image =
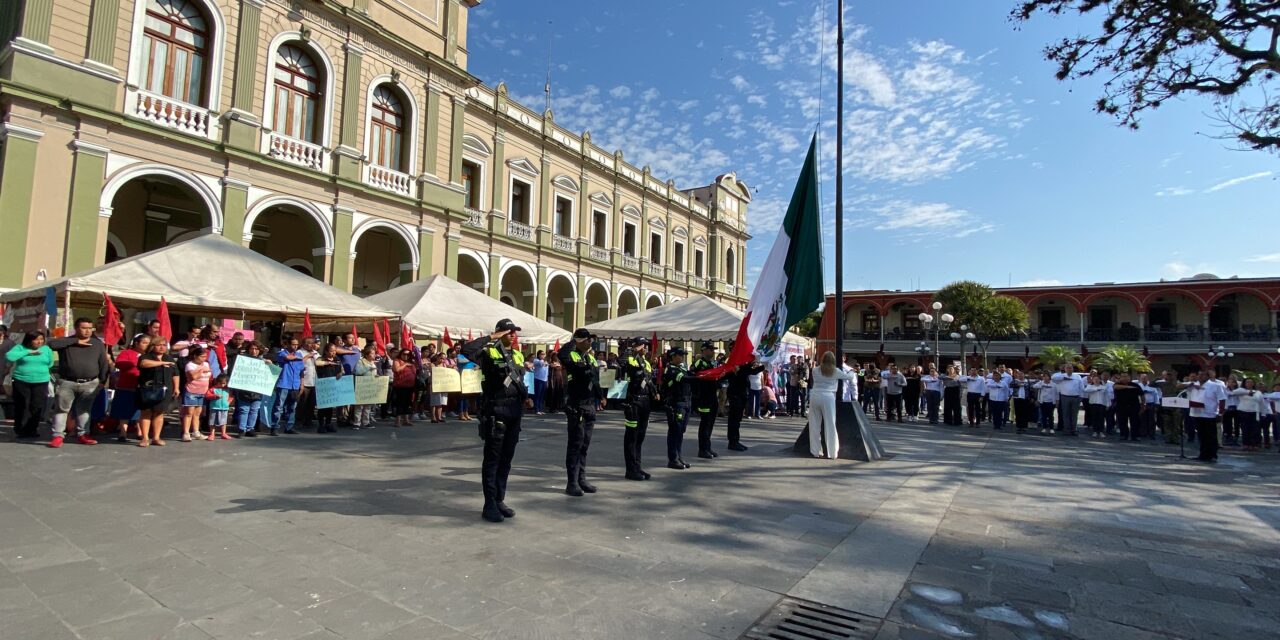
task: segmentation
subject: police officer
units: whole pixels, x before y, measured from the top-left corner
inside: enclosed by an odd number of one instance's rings
[[[580,497],[587,493],[595,493],[598,489],[586,480],[586,461],[596,418],[596,410],[603,398],[599,381],[599,369],[592,347],[592,336],[586,328],[579,328],[574,332],[572,341],[562,346],[559,355],[566,377],[566,408],[568,431],[566,458],[567,482],[565,493],[571,496]]]
[[[631,351],[621,360],[619,372],[620,377],[628,381],[626,396],[623,406],[625,431],[623,444],[626,473],[625,477],[630,480],[648,480],[651,476],[641,468],[641,451],[650,418],[651,404],[657,394],[654,383],[652,366],[647,357],[648,340],[638,336],[631,341]]]
[[[682,347],[674,347],[668,353],[668,363],[663,374],[663,396],[665,400],[668,425],[667,443],[668,467],[672,469],[686,469],[691,466],[682,459],[682,445],[688,421],[691,398],[691,377],[684,363],[686,352]]]
[[[740,442],[740,427],[746,407],[747,399],[750,388],[750,377],[764,371],[764,364],[757,362],[738,366],[728,374],[727,397],[727,427],[728,449],[736,451],[746,451],[748,448]]]
[[[694,375],[693,394],[693,406],[699,418],[698,435],[698,457],[708,459],[719,457],[711,448],[711,437],[719,407],[718,393],[721,381],[697,378],[696,374],[716,367],[714,343],[706,341],[701,344],[701,355],[694,360],[689,372]]]
[[[528,393],[524,383],[524,356],[517,350],[511,348],[519,329],[509,318],[498,321],[493,334],[464,343],[462,353],[469,359],[478,364],[483,375],[479,417],[479,431],[484,443],[481,473],[484,498],[483,519],[493,522],[500,522],[515,515],[515,511],[506,506],[505,499],[507,481],[520,431],[521,418]]]

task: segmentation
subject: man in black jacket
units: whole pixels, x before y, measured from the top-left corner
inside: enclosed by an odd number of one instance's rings
[[[648,480],[652,476],[643,470],[641,462],[641,452],[650,417],[651,403],[657,393],[654,383],[652,366],[647,357],[648,340],[638,336],[631,341],[631,351],[620,359],[619,377],[628,382],[624,411],[624,459],[626,467],[626,478],[630,480]]]
[[[764,371],[764,364],[757,362],[738,366],[728,375],[727,400],[727,429],[728,449],[736,451],[746,451],[748,448],[740,443],[740,427],[746,407],[750,385],[751,376]]]
[[[679,470],[691,467],[682,459],[682,445],[688,421],[691,398],[691,377],[684,363],[686,352],[682,347],[674,347],[668,353],[668,363],[663,373],[663,395],[665,402],[668,423],[667,446],[669,468]]]
[[[86,318],[78,318],[75,322],[75,335],[51,340],[47,345],[58,354],[58,371],[59,381],[55,391],[54,414],[52,420],[52,437],[48,447],[57,448],[63,444],[69,412],[74,412],[76,421],[77,442],[86,445],[98,444],[90,435],[91,411],[98,393],[109,377],[111,366],[105,344],[94,335],[94,323]]]
[[[579,328],[574,332],[572,341],[562,346],[559,352],[559,358],[565,374],[565,389],[568,439],[566,453],[567,483],[565,493],[571,496],[580,497],[587,493],[595,493],[598,489],[586,480],[586,461],[596,418],[596,411],[603,397],[599,381],[599,367],[592,348],[592,336],[586,328]]]
[[[528,393],[524,383],[524,357],[519,351],[512,349],[513,340],[520,329],[508,318],[497,323],[494,333],[465,343],[462,347],[462,353],[479,366],[483,375],[479,417],[479,431],[484,443],[481,472],[484,501],[482,515],[487,521],[500,522],[516,513],[505,504],[506,487],[516,446],[519,440],[521,419]]]
[[[701,344],[701,355],[695,359],[689,371],[694,376],[693,389],[693,406],[699,418],[698,435],[698,457],[708,459],[718,457],[717,453],[711,449],[711,438],[719,407],[718,392],[720,385],[720,380],[705,380],[697,377],[698,373],[712,369],[716,367],[714,343],[707,341]]]

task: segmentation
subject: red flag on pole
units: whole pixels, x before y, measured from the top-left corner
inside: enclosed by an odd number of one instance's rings
[[[558,338],[554,344],[553,351],[558,353],[560,351],[561,345],[560,341],[559,342]]]
[[[168,342],[172,340],[172,328],[166,300],[162,297],[157,312],[157,319],[160,323],[159,330],[159,334]]]
[[[373,339],[377,354],[380,355],[384,354],[384,341],[379,324],[376,320],[373,323]]]
[[[749,311],[741,322],[733,347],[728,356],[725,364],[698,373],[696,377],[706,380],[718,380],[737,367],[751,362],[754,357],[752,343],[749,338],[748,327],[753,313]]]
[[[447,327],[445,327],[442,341],[444,345],[448,348],[453,348],[454,344]]]
[[[469,329],[468,332],[468,340],[469,342],[473,340],[473,330]]]
[[[394,339],[391,332],[388,320],[385,317],[382,322],[383,326],[383,330],[382,334],[386,345],[388,346],[392,345]]]
[[[302,339],[313,337],[312,324],[309,315],[309,307],[304,314],[304,320],[301,332],[301,337]]]
[[[650,351],[649,355],[650,359],[656,362],[655,373],[655,384],[661,387],[662,379],[662,360],[659,353],[660,344],[655,331],[654,331],[651,338],[650,345]]]
[[[401,349],[412,349],[415,345],[412,334],[407,324],[402,319],[401,324],[402,328],[401,333]]]
[[[652,335],[649,347],[650,354],[656,356],[658,353],[660,346],[660,344],[655,330]]]
[[[352,345],[347,345],[353,348],[359,348],[359,334],[357,325],[353,322],[351,334],[355,339]]]
[[[108,347],[113,347],[117,345],[123,337],[123,332],[121,328],[121,321],[119,312],[106,293],[103,293],[106,310],[102,331],[102,338]]]
[[[518,334],[513,334],[512,339],[512,343],[511,347],[513,351],[519,351],[520,349]]]

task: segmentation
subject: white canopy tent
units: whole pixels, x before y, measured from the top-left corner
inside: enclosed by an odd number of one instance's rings
[[[695,295],[689,298],[633,314],[600,322],[586,326],[592,333],[607,338],[649,337],[656,332],[658,339],[670,341],[728,341],[736,338],[744,313],[705,296]],[[802,348],[810,346],[810,340],[788,331],[783,338],[784,345],[796,345]]]
[[[452,338],[465,338],[469,332],[476,337],[492,333],[499,319],[509,318],[522,329],[519,336],[523,343],[551,344],[557,342],[567,342],[571,336],[570,332],[490,297],[443,275],[434,275],[366,298],[369,303],[392,310],[397,315],[401,316],[418,335],[441,337],[447,327]]]
[[[101,307],[106,293],[119,308],[153,308],[164,298],[171,312],[212,317],[300,321],[308,310],[312,317],[347,323],[394,317],[397,313],[384,309],[297,271],[217,234],[206,234],[193,239],[157,249],[75,274],[58,278],[29,287],[0,294],[0,301],[5,303],[44,298],[47,290],[52,287],[60,307]]]

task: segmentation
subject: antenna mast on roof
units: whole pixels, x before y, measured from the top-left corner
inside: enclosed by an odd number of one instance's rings
[[[546,110],[551,111],[551,82],[552,60],[552,46],[553,34],[550,28],[553,22],[548,19],[547,23],[549,27],[548,32],[547,57],[546,80],[544,86],[544,91],[546,99]]]

